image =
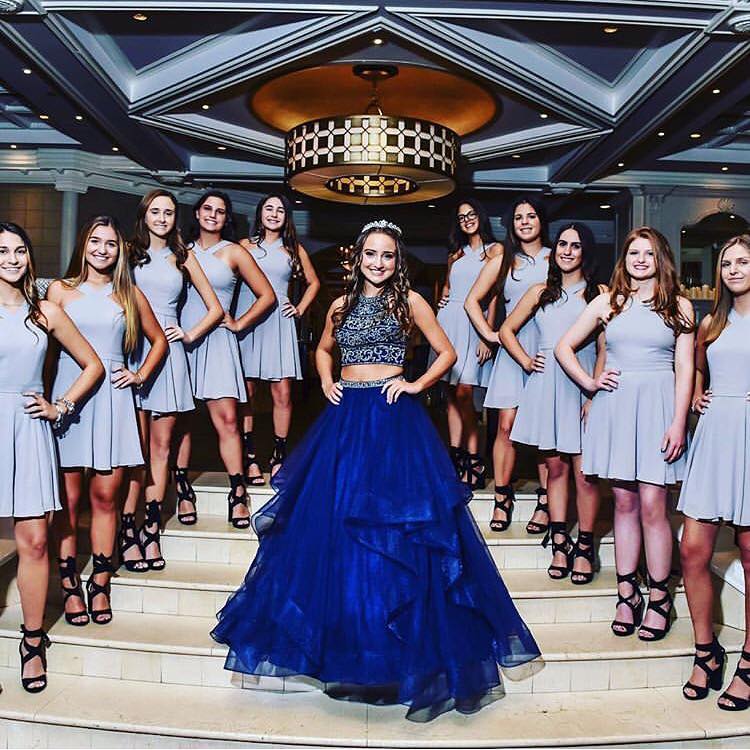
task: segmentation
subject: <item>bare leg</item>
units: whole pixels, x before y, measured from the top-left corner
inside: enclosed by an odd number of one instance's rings
[[[256,382],[250,378],[245,380],[247,399],[247,403],[239,405],[239,408],[242,415],[242,424],[244,432],[252,432],[254,428],[255,398],[256,390]]]
[[[615,500],[614,515],[615,560],[617,574],[624,575],[636,572],[639,560],[642,540],[640,517],[640,500],[635,483],[613,483],[612,488]],[[619,604],[616,610],[616,619],[625,623],[633,623],[633,612],[624,604]],[[639,598],[628,583],[618,584],[618,592],[635,604]],[[622,632],[623,628],[617,628]]]
[[[43,627],[44,612],[47,595],[49,574],[48,545],[48,523],[46,517],[15,519],[14,530],[18,558],[17,583],[20,596],[25,629],[35,630]],[[35,658],[27,662],[22,676],[28,678],[43,676],[45,672],[40,658]],[[29,638],[28,643],[33,646],[38,646],[41,638]],[[42,684],[34,682],[29,686],[34,687]]]
[[[743,650],[750,652],[750,532],[750,527],[738,527],[737,540],[744,572],[745,592],[745,610],[746,632]],[[734,677],[726,691],[740,699],[750,699],[750,687],[738,677]],[[730,696],[722,697],[718,698],[720,704],[734,705]],[[741,658],[738,664],[739,667],[750,668],[750,662]]]
[[[458,405],[457,396],[457,387],[452,385],[446,385],[447,397],[447,422],[450,446],[454,448],[458,448],[462,446],[463,438],[463,426],[461,412]]]
[[[544,454],[538,451],[537,456],[537,471],[540,489],[548,489],[548,470]],[[528,523],[533,524],[531,533],[541,533],[533,530],[545,527],[550,520],[548,513],[543,510],[535,509]],[[538,495],[538,500],[540,503],[544,493]]]
[[[673,547],[673,535],[667,512],[668,494],[666,487],[639,482],[639,492],[642,524],[647,566],[650,578],[659,581],[666,579],[671,572]],[[648,608],[644,617],[643,624],[652,627],[661,628],[666,624],[664,616]],[[655,591],[650,592],[649,601],[658,602],[665,597],[664,592]],[[643,630],[643,634],[647,639],[651,634]]]
[[[456,401],[461,423],[460,436],[460,441],[458,444],[465,448],[469,453],[476,454],[478,451],[478,435],[476,413],[474,407],[473,386],[462,384],[456,385]]]
[[[706,523],[685,516],[682,539],[680,543],[680,555],[685,589],[694,632],[694,644],[710,644],[714,639],[713,619],[713,589],[709,566],[719,528],[718,524]],[[694,667],[689,681],[700,687],[707,685],[707,676],[704,670],[698,667]],[[717,666],[716,659],[708,661],[708,666],[712,668]],[[686,695],[694,695],[695,691],[690,688],[685,688]]]
[[[176,429],[179,435],[177,439],[177,455],[176,466],[185,469],[189,468],[191,458],[192,446],[192,423],[191,425],[192,418],[191,414],[187,413],[179,417]]]
[[[550,522],[564,525],[567,518],[570,467],[567,459],[558,454],[546,455],[548,482],[548,498]],[[567,568],[567,558],[563,551],[558,551],[552,555],[552,565]],[[564,545],[566,540],[565,534],[553,533],[551,542]],[[558,571],[552,578],[563,578],[562,574]]]
[[[150,437],[149,444],[150,468],[149,475],[150,481],[145,488],[145,496],[147,500],[155,499],[162,503],[166,492],[169,476],[169,462],[171,451],[172,439],[177,421],[176,414],[168,414],[157,417],[152,417],[150,421]],[[192,503],[184,504],[186,507],[179,507],[178,512],[187,513],[194,509]]]
[[[206,401],[210,416],[218,437],[220,454],[229,476],[242,475],[242,445],[238,428],[237,411],[237,401],[231,397]],[[249,516],[249,511],[246,505],[236,505],[234,511],[234,518],[245,518]],[[241,491],[237,493],[238,497],[245,494],[245,487],[241,484]]]
[[[138,504],[140,500],[143,487],[146,481],[145,474],[150,462],[149,455],[149,429],[150,425],[149,412],[139,409],[137,411],[142,454],[144,455],[145,467],[131,467],[128,472],[127,483],[127,493],[123,509],[123,513],[133,514],[137,512]],[[138,552],[134,548],[129,551],[128,559],[132,559],[132,552]]]
[[[262,470],[256,458],[256,452],[253,434],[255,406],[255,397],[257,389],[257,382],[248,378],[245,382],[248,402],[238,406],[242,414],[243,432],[243,463],[246,479],[252,484],[260,485],[264,484]]]
[[[598,482],[596,478],[585,476],[581,470],[582,456],[578,454],[571,457],[571,461],[576,488],[576,502],[579,532],[593,532],[600,506],[600,495]],[[573,568],[574,572],[585,573],[593,572],[592,564],[585,558],[578,555],[575,559]],[[587,545],[583,545],[584,550]]]
[[[497,486],[509,486],[515,462],[516,452],[514,444],[510,439],[510,435],[516,415],[516,409],[501,409],[498,416],[498,427],[493,449],[493,462],[495,482]],[[492,519],[498,521],[505,521],[507,516],[503,510],[495,508]]]
[[[84,485],[84,475],[81,469],[64,470],[62,474],[63,478],[62,485],[62,510],[53,516],[53,527],[58,546],[58,557],[63,560],[69,557],[76,559],[77,555],[77,539],[79,508]],[[69,596],[65,603],[65,612],[72,614],[85,612],[86,605],[81,596]],[[73,588],[76,582],[66,578],[60,583],[66,588]],[[73,619],[77,622],[85,622],[88,618],[84,613]]]

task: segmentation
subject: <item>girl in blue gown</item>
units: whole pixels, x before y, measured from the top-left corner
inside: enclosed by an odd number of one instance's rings
[[[538,657],[539,649],[511,600],[467,506],[472,494],[459,480],[443,444],[416,395],[435,383],[454,364],[456,355],[425,299],[409,289],[400,228],[382,220],[365,225],[355,245],[351,280],[346,294],[333,303],[315,358],[323,390],[330,403],[272,481],[278,494],[252,518],[261,545],[243,584],[219,613],[213,637],[230,648],[225,668],[256,675],[307,675],[320,680],[331,697],[381,704],[408,704],[407,718],[424,722],[452,708],[470,714],[491,700],[501,682],[498,666],[513,667]],[[409,331],[417,326],[438,355],[426,373],[414,382],[403,380],[403,362]],[[333,381],[333,352],[337,343],[341,351],[342,380]]]

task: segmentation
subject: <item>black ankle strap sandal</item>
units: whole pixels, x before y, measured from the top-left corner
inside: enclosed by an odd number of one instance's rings
[[[728,700],[732,701],[732,705],[720,702],[717,704],[720,709],[728,711],[742,711],[747,709],[750,705],[750,699],[741,698],[733,695],[726,690],[721,694],[720,699]],[[750,667],[740,667],[739,665],[741,660],[750,661],[750,653],[743,650],[737,667],[733,675],[737,677],[747,686],[750,687]]]
[[[582,572],[571,570],[571,583],[577,585],[585,585],[592,582],[595,574],[595,548],[593,532],[579,531],[578,537],[573,549],[573,564],[577,558],[582,558],[588,561],[591,566],[591,572]]]
[[[683,686],[683,698],[693,701],[705,699],[708,695],[710,690],[720,690],[723,682],[723,674],[726,663],[726,653],[714,634],[712,642],[705,644],[695,644],[694,666],[699,668],[705,672],[707,679],[707,686],[698,686],[688,680]],[[708,663],[714,659],[717,666],[711,667]],[[705,655],[698,655],[698,651],[706,652]],[[693,691],[693,695],[686,693],[688,689]]]
[[[102,554],[93,554],[93,567],[92,572],[87,581],[86,588],[88,599],[88,609],[91,619],[95,624],[102,625],[109,624],[112,620],[112,611],[111,606],[104,608],[94,609],[93,603],[96,596],[101,595],[106,596],[109,604],[111,596],[111,574],[115,571],[112,562],[112,558]],[[105,584],[101,584],[94,580],[94,575],[109,573],[110,577]]]
[[[537,501],[532,516],[538,512],[545,513],[548,519],[546,523],[529,520],[526,526],[526,532],[531,535],[539,535],[547,532],[549,525],[549,510],[547,501],[542,502],[542,497],[547,497],[547,489],[540,487],[536,489]]]
[[[486,464],[483,458],[480,454],[476,454],[465,452],[464,470],[465,476],[465,481],[472,490],[484,488],[486,481]]]
[[[148,565],[149,569],[157,571],[163,570],[167,563],[161,554],[160,543],[161,511],[161,504],[156,500],[151,500],[146,503],[146,516],[143,524],[140,529],[139,536],[145,559]],[[148,555],[149,546],[153,544],[157,545],[159,552],[158,556],[150,558]],[[155,527],[155,530],[149,530],[149,527]]]
[[[21,661],[21,683],[24,690],[30,693],[39,693],[47,687],[47,664],[46,649],[52,645],[44,629],[27,630],[22,623],[20,629],[23,635],[18,647]],[[37,657],[41,659],[45,674],[35,677],[24,678],[23,673],[24,667],[28,662]],[[40,643],[34,646],[28,642],[29,638],[40,638]]]
[[[229,475],[231,489],[228,496],[228,521],[234,528],[241,529],[246,529],[250,527],[250,517],[234,517],[234,508],[240,505],[247,507],[247,503],[248,499],[246,489],[242,495],[237,496],[237,490],[241,488],[245,489],[244,479],[241,474]]]
[[[457,475],[460,479],[463,475],[465,470],[464,466],[465,462],[465,458],[467,454],[466,450],[460,447],[451,446],[449,451],[451,459]]]
[[[197,498],[188,475],[188,469],[175,467],[174,470],[175,488],[177,499],[177,505],[178,509],[177,518],[180,523],[184,525],[195,525],[197,521]],[[183,513],[179,513],[179,505],[184,502],[188,502],[192,504],[194,510]]]
[[[118,567],[124,567],[127,571],[137,573],[149,571],[148,563],[145,561],[142,548],[139,539],[134,513],[122,513],[120,520],[120,527],[118,535]],[[137,548],[140,554],[140,558],[132,559],[125,559],[125,555],[131,548]]]
[[[66,622],[72,626],[81,627],[89,624],[89,616],[87,612],[85,601],[80,579],[77,570],[76,561],[74,557],[70,556],[64,559],[58,557],[58,563],[61,587],[63,595],[63,609],[69,598],[74,597],[80,598],[84,608],[73,612],[64,611],[64,617]],[[71,587],[66,587],[63,583],[64,579],[70,579]]]
[[[492,531],[502,532],[508,529],[511,524],[514,506],[515,498],[514,490],[512,485],[505,485],[501,486],[495,485],[494,489],[495,495],[503,495],[503,500],[498,500],[496,496],[494,503],[494,510],[500,510],[504,512],[507,517],[503,520],[494,519],[490,520],[489,526]]]
[[[261,486],[265,485],[265,479],[262,473],[262,470],[257,460],[254,445],[253,433],[248,431],[243,433],[243,446],[244,450],[243,463],[243,471],[246,484],[253,486]],[[253,466],[258,470],[258,475],[250,475],[249,471]]]
[[[565,565],[561,565],[551,564],[547,570],[549,577],[554,580],[561,580],[567,577],[572,566],[574,547],[570,536],[567,530],[567,524],[564,522],[551,522],[548,530],[541,544],[545,549],[551,541],[552,553],[553,557],[556,553],[561,553],[565,555]],[[562,542],[556,541],[556,537],[563,537]]]
[[[280,469],[287,457],[287,437],[282,437],[274,436],[274,446],[272,454],[269,460],[269,469],[272,476],[275,475],[274,468],[278,466],[280,471]]]
[[[619,573],[616,575],[618,587],[618,599],[616,607],[623,605],[627,606],[633,614],[633,622],[629,623],[614,619],[611,624],[611,629],[615,636],[624,637],[632,635],[642,620],[644,607],[645,603],[638,584],[637,577],[637,570],[631,573],[620,575]],[[619,590],[620,583],[627,583],[631,585],[632,589],[632,593],[627,596],[623,596]],[[635,603],[631,600],[635,598]]]
[[[658,641],[664,638],[671,628],[672,618],[674,612],[672,596],[668,589],[669,575],[664,579],[660,581],[656,581],[649,574],[649,600],[647,609],[654,611],[665,619],[665,626],[662,628],[656,628],[641,624],[639,631],[638,638],[644,642]],[[652,601],[652,594],[654,590],[663,592],[666,595],[656,601]],[[645,632],[649,635],[645,637],[641,634]]]

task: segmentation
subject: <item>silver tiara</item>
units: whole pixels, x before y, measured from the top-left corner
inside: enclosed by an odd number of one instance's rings
[[[400,227],[394,223],[383,219],[378,220],[372,221],[364,225],[361,230],[361,234],[373,229],[388,229],[396,233],[397,235],[402,236],[402,231]]]

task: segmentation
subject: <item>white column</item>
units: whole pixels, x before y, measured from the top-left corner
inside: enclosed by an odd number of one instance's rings
[[[78,219],[78,213],[79,193],[71,190],[63,190],[62,195],[61,226],[60,241],[60,275],[63,276],[66,272],[73,253],[76,238]]]

